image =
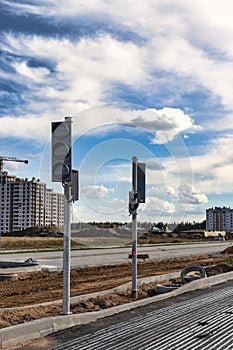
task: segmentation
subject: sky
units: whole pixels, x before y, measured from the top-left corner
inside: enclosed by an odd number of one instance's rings
[[[72,118],[72,137],[73,168],[79,170],[79,182],[80,198],[72,207],[72,221],[131,221],[128,211],[128,198],[132,185],[132,156],[146,164],[146,202],[138,208],[138,221],[160,222],[203,221],[206,208],[217,206],[232,206],[233,176],[233,78],[233,28],[231,0],[148,0],[141,2],[129,0],[68,0],[64,1],[56,0],[0,0],[0,155],[30,160],[28,164],[5,161],[4,170],[19,177],[38,178],[56,191],[63,191],[61,183],[51,183],[51,121],[62,121],[68,116]]]

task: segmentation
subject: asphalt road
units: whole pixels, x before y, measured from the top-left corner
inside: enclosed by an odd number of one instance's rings
[[[188,293],[169,299],[154,303],[99,320],[95,322],[75,327],[57,333],[40,340],[38,340],[17,349],[34,350],[42,349],[59,350],[120,350],[229,350],[233,350],[233,340],[232,336],[233,326],[233,301],[232,282],[228,282],[221,285],[214,286],[208,289]]]
[[[148,246],[138,247],[138,254],[147,253],[150,259],[156,259],[180,257],[184,256],[204,254],[217,254],[223,251],[224,249],[233,244],[226,242],[214,242],[208,243],[174,245],[170,245]],[[71,267],[99,266],[103,265],[118,264],[129,262],[128,256],[131,252],[131,248],[114,248],[108,249],[104,248],[102,249],[76,250],[71,252]],[[62,251],[56,252],[55,250],[50,252],[25,253],[5,254],[1,254],[0,261],[24,261],[29,258],[39,261],[41,265],[50,266],[55,266],[59,269],[62,269],[63,254]]]

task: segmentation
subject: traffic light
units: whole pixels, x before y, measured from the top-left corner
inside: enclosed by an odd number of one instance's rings
[[[71,118],[67,117],[64,122],[52,122],[52,182],[70,182],[72,179],[72,169],[71,146]]]
[[[138,199],[139,195],[138,192],[134,192],[130,191],[129,194],[129,213],[131,214],[135,213],[137,209],[139,206]]]

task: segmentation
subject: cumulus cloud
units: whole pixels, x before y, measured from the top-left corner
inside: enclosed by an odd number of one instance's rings
[[[89,110],[83,113],[77,114],[74,118],[74,135],[80,135],[105,125],[118,124],[116,123],[131,125],[150,132],[154,134],[153,143],[160,144],[164,144],[172,140],[183,130],[187,131],[192,128],[198,130],[198,128],[192,123],[191,119],[187,116],[184,118],[191,120],[188,124],[178,117],[175,109],[169,109],[169,113],[163,112],[161,118],[157,117],[160,115],[160,110],[150,109],[136,111],[116,109],[116,108],[103,107]],[[21,118],[7,117],[2,117],[3,126],[0,131],[0,135],[7,135],[11,129],[11,135],[17,137],[32,138],[44,139],[48,137],[48,128],[51,120],[56,120],[52,113],[49,117],[44,116],[39,119],[35,116],[25,116]],[[153,160],[148,160],[148,169],[160,170],[163,169],[163,165]],[[164,127],[171,118],[172,112],[174,112],[174,116],[172,117],[173,125],[171,122],[170,125],[169,130],[163,131]],[[18,125],[17,129],[12,128],[13,125]],[[141,119],[139,123],[135,116],[136,116]],[[150,123],[148,123],[148,115],[150,115]],[[40,130],[38,127],[38,120],[40,123]]]
[[[178,200],[181,203],[187,203],[193,205],[197,205],[208,202],[208,199],[206,195],[196,190],[195,190],[193,186],[188,184],[185,184],[179,187],[177,192]]]
[[[161,163],[156,159],[147,159],[146,162],[146,168],[150,170],[160,170],[164,169],[164,167],[162,163]]]
[[[152,186],[150,189],[150,194],[162,195],[166,196],[170,196],[172,198],[176,198],[176,191],[173,187],[169,186]]]
[[[156,144],[163,144],[173,140],[178,134],[184,131],[196,132],[200,130],[199,126],[195,125],[194,121],[180,109],[172,108],[164,108],[160,110],[157,110],[153,108],[142,109],[134,109],[134,106],[128,105],[123,108],[113,106],[106,106],[99,108],[95,108],[85,111],[79,115],[77,115],[76,121],[73,121],[78,123],[78,129],[80,133],[84,133],[90,130],[105,124],[110,124],[118,123],[130,125],[151,132],[154,136],[152,142]],[[152,162],[149,161],[149,167],[152,166]],[[155,162],[153,160],[153,165],[155,166]]]
[[[108,188],[102,185],[90,185],[84,187],[81,192],[82,196],[83,196],[88,199],[99,199],[108,197],[108,195],[113,193],[115,192],[113,188]]]
[[[232,186],[233,159],[233,148],[232,150],[233,135],[228,133],[216,139],[210,140],[208,143],[208,152],[202,151],[202,154],[194,155],[189,157],[190,162],[192,166],[192,170],[193,176],[195,183],[195,187],[199,189],[199,191],[205,193],[210,194],[214,192],[219,193],[230,193]]]
[[[184,131],[196,132],[202,129],[195,125],[191,118],[187,115],[180,109],[172,108],[164,108],[160,110],[151,109],[131,120],[132,124],[142,127],[151,131],[155,133],[155,137],[152,143],[162,144],[167,142],[173,140],[174,136]]]
[[[49,138],[50,130],[50,123],[47,116],[44,116],[40,118],[36,116],[31,115],[29,116],[19,117],[15,118],[10,116],[5,116],[1,118],[1,124],[0,137],[9,137],[9,135],[12,137],[27,139],[34,139],[35,142],[41,141],[42,143]],[[39,128],[38,126],[39,123]]]
[[[148,216],[152,217],[156,215],[160,214],[164,216],[170,215],[170,214],[174,213],[175,209],[175,205],[167,201],[154,197],[149,197],[146,199],[146,203],[143,206],[143,214]]]

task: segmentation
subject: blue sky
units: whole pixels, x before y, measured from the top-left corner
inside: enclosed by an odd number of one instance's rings
[[[15,1],[1,0],[0,5],[0,154],[30,160],[28,165],[6,162],[5,170],[22,177],[36,176],[58,191],[62,191],[60,184],[51,183],[50,154],[51,122],[61,120],[70,115],[73,121],[73,167],[80,170],[80,199],[73,207],[72,221],[129,221],[128,210],[128,193],[131,189],[131,161],[133,156],[146,163],[147,183],[146,204],[140,205],[138,220],[157,222],[202,221],[205,217],[205,209],[214,206],[232,206],[233,140],[233,78],[233,42],[232,5],[230,0],[198,0],[194,1],[180,0],[148,0],[143,2],[95,0],[69,0]]]

